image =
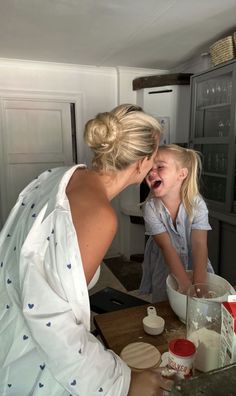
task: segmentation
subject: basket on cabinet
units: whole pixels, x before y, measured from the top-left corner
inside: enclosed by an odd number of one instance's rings
[[[211,60],[214,66],[218,65],[218,64],[226,62],[231,60],[234,59],[235,55],[236,37],[236,32],[232,35],[230,35],[224,38],[219,40],[213,44],[210,48],[210,52]]]

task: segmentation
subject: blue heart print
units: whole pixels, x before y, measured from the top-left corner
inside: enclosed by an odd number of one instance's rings
[[[34,304],[29,303],[28,305],[29,309],[32,309],[34,306]]]
[[[68,269],[71,269],[71,264],[67,264]]]
[[[41,364],[43,365],[40,365],[40,369],[43,370],[44,370],[45,366],[45,364]]]
[[[34,219],[36,216],[35,212],[32,216]]]
[[[8,277],[7,282],[9,284],[13,283],[12,282]]]
[[[0,266],[3,267],[3,262],[1,262]]]
[[[23,340],[27,340],[29,337],[27,335],[23,335]]]
[[[45,384],[39,383],[39,387],[42,388],[44,385]]]
[[[13,384],[8,384],[9,389],[12,385]]]
[[[82,352],[81,347],[78,352],[80,355]]]
[[[35,205],[34,202],[31,206],[31,209],[33,209]]]
[[[71,383],[72,386],[75,386],[76,384],[76,380],[74,379]]]
[[[50,236],[48,236],[47,238],[48,242],[50,240]]]
[[[6,308],[7,309],[11,308],[10,307],[7,303]]]
[[[51,322],[46,323],[46,326],[49,327],[51,326]]]
[[[101,386],[99,389],[99,392],[103,392],[103,388]]]

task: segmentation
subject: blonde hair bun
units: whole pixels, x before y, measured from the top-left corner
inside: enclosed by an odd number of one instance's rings
[[[86,125],[86,141],[89,147],[98,153],[100,152],[109,151],[114,149],[114,145],[119,142],[119,137],[121,133],[121,126],[116,116],[110,113],[107,112],[103,113],[99,113],[95,119],[89,121]]]
[[[139,106],[128,104],[116,106],[111,112],[99,113],[95,118],[88,121],[85,127],[84,137],[86,142],[93,152],[94,156],[92,162],[93,168],[99,171],[112,171],[123,170],[136,161],[141,159],[147,156],[150,157],[156,149],[159,142],[160,130],[161,130],[159,122],[153,117],[145,113]]]

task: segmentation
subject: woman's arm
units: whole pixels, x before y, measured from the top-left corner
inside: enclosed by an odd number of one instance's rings
[[[191,283],[191,282],[184,268],[180,258],[176,250],[173,245],[172,246],[171,240],[167,232],[165,232],[160,234],[153,236],[153,238],[159,247],[162,251],[166,265],[169,267],[171,273],[173,274],[177,281],[179,286],[179,290],[184,293],[190,287]]]
[[[193,229],[191,235],[192,254],[193,264],[193,283],[203,283],[206,281],[207,269],[208,254],[207,241],[207,230]]]

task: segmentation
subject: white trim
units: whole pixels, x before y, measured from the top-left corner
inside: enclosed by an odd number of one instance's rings
[[[80,92],[65,92],[57,91],[37,90],[33,90],[11,89],[1,89],[0,87],[0,98],[5,99],[3,98],[10,99],[24,99],[29,100],[33,99],[53,101],[57,100],[59,101],[66,102],[70,101],[72,102],[80,100],[84,93]]]
[[[51,70],[56,71],[70,71],[83,73],[97,73],[106,74],[106,75],[110,73],[112,75],[116,74],[116,67],[105,67],[90,65],[70,64],[65,63],[47,62],[27,60],[16,59],[0,58],[0,67],[7,67],[31,69]]]

